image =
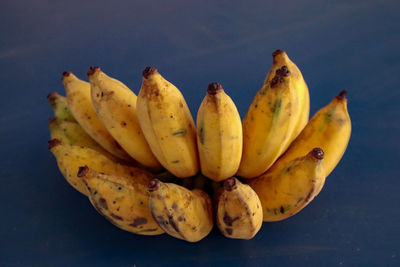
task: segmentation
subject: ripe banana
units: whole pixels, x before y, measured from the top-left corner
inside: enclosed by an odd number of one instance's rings
[[[174,175],[181,178],[195,175],[199,169],[196,138],[196,130],[192,116],[182,94],[174,85],[163,78],[154,67],[147,67],[143,72],[142,84],[137,101],[137,115],[142,129],[146,139],[152,151],[162,165]]]
[[[97,67],[91,67],[88,73],[90,82],[92,102],[97,115],[112,136],[131,157],[144,165],[150,167],[159,167],[161,166],[153,154],[144,136],[139,123],[136,112],[136,106],[137,96],[126,86],[121,82],[108,76]]]
[[[90,201],[97,211],[113,224],[121,229],[137,234],[146,235],[157,235],[165,232],[160,228],[152,217],[149,206],[149,196],[147,190],[147,185],[152,177],[150,173],[140,169],[136,169],[132,172],[132,176],[119,176],[103,174],[87,166],[79,167],[77,176],[81,178],[85,185],[89,194]]]
[[[263,220],[263,215],[262,206],[259,198],[254,190],[250,186],[243,184],[236,178],[232,177],[224,181],[224,185],[221,193],[219,193],[216,202],[216,222],[218,227],[223,235],[229,238],[250,239],[254,237],[261,228]]]
[[[242,154],[242,126],[239,113],[233,101],[224,91],[221,84],[217,83],[211,83],[207,89],[207,93],[201,104],[197,114],[197,142],[200,161],[201,171],[204,175],[215,181],[221,181],[234,175],[238,170]]]
[[[64,72],[62,80],[65,88],[67,99],[69,109],[82,128],[98,143],[109,152],[119,158],[126,160],[130,160],[130,158],[117,142],[113,138],[98,118],[91,102],[90,89],[90,85],[89,83],[79,79],[71,72]]]
[[[277,69],[281,68],[281,67],[286,65],[291,74],[293,85],[296,90],[298,96],[299,106],[299,117],[297,123],[291,136],[289,139],[289,144],[297,137],[306,125],[308,121],[309,117],[310,104],[310,100],[308,87],[303,77],[301,72],[297,66],[290,59],[285,51],[278,49],[273,54],[273,65],[271,70],[266,77],[264,84],[268,83],[272,80]]]
[[[69,121],[72,122],[76,122],[76,121],[69,109],[68,106],[66,98],[55,92],[51,93],[47,96],[47,98],[48,102],[54,113],[54,116],[61,120]]]
[[[49,148],[56,158],[59,169],[69,184],[83,194],[87,196],[88,194],[87,190],[81,179],[80,180],[77,176],[78,167],[86,165],[95,170],[109,174],[124,176],[133,176],[137,168],[117,163],[102,153],[90,148],[65,144],[57,139],[51,139],[49,142]]]
[[[258,195],[262,205],[264,221],[277,221],[285,219],[295,214],[304,208],[322,189],[326,177],[322,165],[322,160],[324,157],[324,151],[319,148],[314,148],[306,156],[295,159],[289,162],[280,169],[273,172],[268,172],[254,179],[248,181],[248,183]]]
[[[209,196],[203,191],[199,189],[195,189],[191,191],[181,186],[171,183],[165,183],[161,182],[157,179],[152,179],[148,185],[148,190],[150,194],[150,198],[149,202],[151,213],[158,224],[165,232],[174,237],[191,242],[197,242],[209,234],[213,226],[212,204]]]
[[[238,172],[238,175],[245,178],[254,178],[265,172],[276,160],[290,144],[289,142],[299,118],[299,101],[292,77],[292,74],[286,65],[285,65],[275,71],[273,78],[260,89],[250,106],[248,111],[243,121],[243,153],[242,158]],[[277,63],[275,63],[271,71],[274,70]]]
[[[341,91],[329,104],[318,111],[312,118],[304,129],[287,150],[272,167],[271,171],[282,168],[284,166],[290,161],[298,157],[303,155],[309,151],[314,147],[321,147],[325,153],[325,158],[323,162],[323,168],[327,177],[336,166],[342,157],[347,147],[351,133],[351,121],[348,113],[347,106],[346,91]]]

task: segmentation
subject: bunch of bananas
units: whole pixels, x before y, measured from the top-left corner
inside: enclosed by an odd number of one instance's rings
[[[273,52],[273,64],[263,84],[251,104],[242,122],[236,106],[219,83],[210,83],[197,114],[196,124],[180,91],[153,67],[147,67],[143,72],[141,90],[137,96],[125,84],[107,75],[99,67],[91,67],[88,72],[89,82],[78,79],[72,72],[64,72],[62,78],[66,96],[55,93],[48,94],[48,101],[55,115],[49,121],[51,139],[48,144],[57,161],[58,167],[68,183],[81,193],[87,196],[95,209],[117,227],[136,234],[155,235],[166,233],[174,237],[191,242],[199,241],[210,233],[215,223],[223,235],[229,238],[252,239],[260,229],[263,221],[269,222],[283,220],[300,211],[319,194],[328,176],[342,157],[349,141],[351,132],[351,123],[347,108],[346,92],[342,91],[326,106],[321,109],[309,120],[309,91],[300,71],[283,50]]]

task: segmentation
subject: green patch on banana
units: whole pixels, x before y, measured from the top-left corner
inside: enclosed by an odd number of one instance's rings
[[[272,107],[271,108],[271,112],[274,113],[274,116],[278,116],[280,114],[282,103],[282,99],[280,98],[278,98],[274,103]]]
[[[186,129],[179,129],[175,131],[171,134],[174,136],[178,137],[182,137],[186,135],[187,131]]]
[[[325,123],[327,123],[327,124],[331,122],[333,118],[336,108],[336,106],[333,106],[325,115]]]
[[[204,132],[204,121],[201,121],[198,127],[198,135],[200,142],[200,143],[204,145],[204,140],[205,142],[204,137],[205,133]]]

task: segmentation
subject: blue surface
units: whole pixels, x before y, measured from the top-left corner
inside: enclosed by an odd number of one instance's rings
[[[183,1],[92,1],[4,1],[0,2],[0,81],[2,96],[0,100],[0,136],[3,152],[0,157],[0,215],[0,266],[71,266],[76,265],[115,266],[174,265],[247,265],[310,266],[317,264],[324,266],[400,266],[399,164],[400,70],[400,5],[398,1],[272,1],[202,1],[198,3]],[[116,228],[98,214],[86,199],[67,184],[58,171],[55,160],[47,148],[48,133],[47,120],[52,114],[46,102],[46,94],[55,90],[62,93],[61,72],[69,69],[84,79],[89,65],[99,65],[107,73],[123,81],[137,93],[140,86],[142,69],[148,65],[156,66],[164,76],[180,88],[195,115],[209,81],[219,81],[234,100],[242,117],[272,64],[271,53],[278,48],[284,49],[301,69],[310,89],[312,113],[325,105],[343,88],[348,89],[349,109],[353,124],[353,132],[348,149],[339,165],[330,176],[321,194],[303,211],[290,219],[276,223],[265,223],[257,236],[251,241],[229,240],[216,231],[199,243],[191,244],[165,235],[153,237],[133,235]]]

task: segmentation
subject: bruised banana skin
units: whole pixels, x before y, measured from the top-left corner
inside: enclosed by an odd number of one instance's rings
[[[143,165],[149,167],[162,167],[153,154],[144,136],[139,123],[136,112],[136,106],[137,96],[125,85],[121,82],[108,76],[99,67],[91,67],[88,73],[91,87],[91,99],[97,115],[112,136],[131,157]]]
[[[258,195],[260,199],[263,211],[263,220],[269,222],[283,220],[297,213],[310,203],[316,195],[320,192],[325,181],[325,174],[322,165],[322,160],[324,156],[323,150],[319,148],[315,148],[304,157],[297,158],[287,164],[281,169],[274,172],[268,172],[254,179],[248,181],[248,183]]]
[[[210,197],[203,191],[199,189],[189,190],[176,184],[160,182],[158,179],[154,179],[149,182],[148,188],[150,196],[149,204],[152,215],[162,229],[168,234],[176,238],[192,242],[196,242],[202,239],[209,234],[213,227],[213,222],[212,205]]]
[[[110,134],[98,118],[92,105],[90,91],[90,83],[79,79],[71,72],[64,72],[63,75],[62,81],[65,88],[68,105],[71,112],[82,128],[99,144],[106,150],[118,158],[129,161],[131,159],[128,154],[124,151],[118,143]]]
[[[147,190],[147,184],[152,178],[152,174],[140,169],[135,169],[132,176],[118,176],[99,173],[93,169],[86,166],[79,167],[78,177],[80,177],[85,185],[89,194],[90,201],[97,211],[113,224],[121,229],[137,234],[146,235],[158,235],[165,232],[160,228],[152,217],[148,203],[149,197]]]
[[[221,181],[233,176],[238,170],[242,154],[242,126],[239,113],[233,101],[224,91],[221,84],[217,83],[211,83],[207,89],[207,93],[201,104],[197,114],[197,140],[201,171],[204,175],[215,181]]]
[[[315,114],[301,133],[293,142],[287,150],[276,162],[271,168],[271,171],[280,169],[290,161],[305,154],[314,147],[319,147],[323,149],[325,153],[325,157],[323,161],[323,168],[327,176],[332,172],[342,157],[347,147],[351,134],[351,121],[348,113],[347,106],[346,91],[342,91],[326,106],[321,109]]]
[[[292,74],[286,66],[283,66],[276,70],[273,79],[259,90],[251,104],[243,121],[243,153],[242,158],[238,172],[238,175],[244,178],[253,178],[262,174],[273,164],[289,145],[290,139],[299,118],[299,100],[295,89],[293,85]]]
[[[238,180],[233,177],[225,180],[222,192],[218,194],[216,206],[216,222],[218,227],[223,235],[229,238],[250,239],[254,237],[261,228],[263,220],[263,215],[262,206],[259,198],[254,190],[249,185],[243,184]]]
[[[120,164],[100,152],[90,148],[65,144],[56,138],[49,141],[49,148],[55,157],[59,168],[61,172],[69,184],[84,195],[88,196],[88,192],[85,185],[79,177],[77,177],[77,173],[80,166],[86,165],[100,172],[103,172],[108,174],[124,176],[132,176],[138,168]]]
[[[291,136],[288,143],[290,144],[300,133],[304,128],[309,120],[310,104],[310,99],[308,87],[299,68],[290,59],[285,51],[279,49],[272,53],[273,59],[273,65],[264,82],[265,85],[270,82],[273,78],[274,74],[276,70],[286,65],[291,74],[292,79],[291,80],[295,89],[297,93],[299,104],[299,112],[298,116],[297,123]],[[286,150],[287,146],[283,149]]]
[[[54,113],[54,116],[61,120],[77,123],[75,119],[70,111],[68,107],[67,101],[65,97],[55,92],[51,92],[47,97],[48,102]]]
[[[137,114],[142,130],[149,145],[152,151],[162,166],[174,175],[180,178],[189,177],[195,175],[199,170],[199,165],[196,136],[196,130],[192,116],[184,98],[179,89],[162,77],[154,67],[147,67],[143,72],[142,84],[137,101]]]

